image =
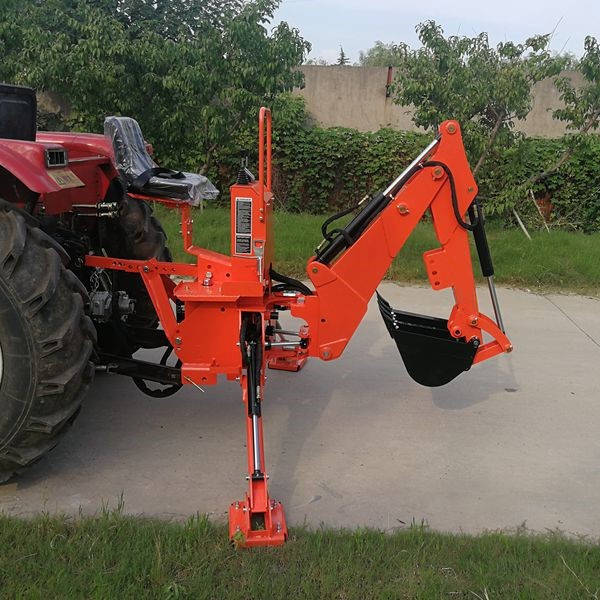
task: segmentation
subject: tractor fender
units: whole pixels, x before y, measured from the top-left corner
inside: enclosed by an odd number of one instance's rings
[[[44,146],[31,142],[0,140],[0,165],[18,179],[30,190],[40,194],[60,191],[61,187],[48,175],[45,163]]]

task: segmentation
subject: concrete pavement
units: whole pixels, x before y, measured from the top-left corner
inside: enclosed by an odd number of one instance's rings
[[[267,468],[273,497],[283,500],[289,524],[366,525],[388,530],[425,520],[434,529],[473,532],[524,525],[534,530],[558,528],[571,534],[600,536],[600,300],[576,296],[542,296],[502,288],[499,293],[514,353],[479,364],[445,387],[432,389],[419,386],[408,377],[397,350],[380,317],[375,302],[343,357],[329,364],[312,359],[299,374],[269,371],[264,408]],[[115,508],[122,493],[125,512],[181,519],[200,511],[224,519],[230,501],[242,498],[245,490],[244,410],[237,383],[224,382],[201,393],[189,385],[168,400],[146,398],[126,377],[99,375],[72,431],[52,453],[14,481],[0,487],[0,510],[24,516],[41,510],[73,513],[98,511],[104,502]],[[379,289],[395,308],[447,317],[451,304],[449,295],[417,287],[402,287],[386,282]],[[486,290],[480,290],[483,310],[491,314]]]

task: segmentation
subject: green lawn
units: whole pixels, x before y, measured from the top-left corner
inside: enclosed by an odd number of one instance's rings
[[[497,283],[541,292],[548,291],[576,292],[600,296],[600,233],[589,235],[554,230],[549,234],[544,231],[534,232],[530,242],[519,229],[506,230],[492,223],[488,227],[488,235],[495,264]],[[297,276],[305,276],[304,269],[306,262],[322,238],[320,228],[325,216],[275,212],[275,227],[276,269],[281,273]],[[421,256],[424,251],[437,247],[437,242],[431,224],[422,223],[415,230],[394,262],[388,274],[395,281],[426,283],[426,278]],[[228,254],[230,245],[229,210],[208,207],[201,214],[198,210],[195,216],[195,241],[198,245]],[[182,252],[179,233],[179,213],[158,207],[157,212],[169,236],[169,242],[176,260],[190,260],[189,256]],[[474,271],[479,274],[478,263]]]
[[[516,599],[570,599],[597,598],[600,582],[600,546],[571,540],[556,534],[533,536],[518,532],[511,536],[495,533],[478,536],[439,534],[417,526],[390,535],[372,530],[347,531],[292,529],[289,543],[282,547],[238,551],[229,545],[225,527],[212,524],[203,517],[181,524],[126,517],[117,512],[106,512],[98,517],[70,519],[40,516],[28,521],[0,516],[0,594],[1,598],[35,599],[145,599],[296,599],[306,598],[352,600],[409,598]]]

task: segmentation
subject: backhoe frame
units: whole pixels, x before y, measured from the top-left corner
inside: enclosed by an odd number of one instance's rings
[[[93,255],[86,256],[85,265],[90,267],[139,273],[149,293],[167,339],[181,363],[181,383],[200,387],[216,383],[219,374],[239,381],[246,410],[249,491],[243,500],[231,503],[229,514],[230,538],[240,546],[275,545],[285,542],[287,531],[282,505],[270,498],[267,488],[261,410],[266,367],[297,371],[311,355],[326,361],[340,357],[361,321],[379,283],[417,224],[429,209],[440,247],[424,253],[425,266],[433,290],[452,288],[455,302],[447,322],[447,341],[473,345],[473,364],[513,349],[499,324],[479,312],[467,230],[461,221],[473,206],[478,191],[464,152],[459,126],[454,120],[441,124],[438,137],[388,189],[371,199],[341,235],[327,241],[308,262],[306,270],[314,291],[299,283],[274,285],[272,267],[274,259],[272,224],[271,114],[266,108],[260,110],[258,180],[244,179],[231,187],[231,255],[224,255],[193,245],[193,222],[190,206],[179,201],[130,194],[138,198],[162,202],[181,211],[181,228],[185,251],[194,256],[195,264],[161,262],[154,260],[129,260]],[[280,311],[288,311],[300,321],[297,330],[283,332],[277,323]],[[174,304],[184,305],[183,318]],[[491,340],[484,342],[483,333],[487,333]]]

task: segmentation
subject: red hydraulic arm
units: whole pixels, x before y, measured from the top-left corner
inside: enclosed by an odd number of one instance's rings
[[[216,383],[218,374],[240,382],[246,415],[248,491],[243,500],[231,503],[229,514],[230,538],[240,546],[275,545],[285,542],[287,531],[282,504],[270,498],[267,487],[262,422],[262,403],[266,367],[297,371],[310,355],[327,361],[340,356],[366,312],[367,305],[391,263],[425,213],[430,211],[439,246],[423,255],[432,289],[453,288],[454,302],[448,321],[394,310],[379,296],[379,303],[385,322],[412,376],[425,385],[441,385],[476,363],[513,349],[503,330],[493,284],[493,269],[487,253],[483,223],[475,202],[477,189],[465,155],[457,122],[443,122],[438,136],[386,190],[369,199],[353,221],[335,235],[328,237],[307,264],[307,273],[314,290],[295,280],[276,274],[272,268],[274,257],[272,229],[273,195],[271,189],[271,114],[263,107],[259,120],[259,172],[256,180],[243,164],[236,184],[231,189],[231,255],[224,255],[193,245],[193,221],[189,205],[173,199],[138,196],[180,209],[184,249],[193,256],[194,264],[87,256],[87,267],[138,272],[146,285],[167,339],[181,363],[181,383],[200,387]],[[496,309],[496,321],[479,312],[468,239],[469,229],[473,231]],[[285,331],[279,326],[278,314],[286,310],[299,320],[298,327]],[[145,362],[144,379],[165,383],[160,365],[150,370]],[[435,369],[423,371],[425,359],[434,360]],[[182,304],[184,310],[176,313],[174,303]],[[126,361],[129,374],[135,360]]]
[[[327,360],[339,357],[365,314],[368,303],[393,260],[425,213],[430,210],[436,235],[441,247],[424,253],[424,260],[430,283],[434,291],[452,287],[455,300],[448,322],[448,333],[455,339],[479,340],[473,363],[479,362],[503,352],[511,352],[512,345],[497,323],[479,312],[467,230],[460,223],[475,200],[477,188],[465,155],[458,123],[448,120],[440,128],[440,135],[423,158],[408,175],[406,183],[395,193],[389,192],[386,204],[349,247],[344,248],[328,262],[317,255],[308,262],[307,273],[315,288],[315,294],[305,298],[303,303],[292,307],[292,314],[305,320],[308,324],[311,338],[309,354]],[[483,345],[484,330],[494,339]],[[454,187],[457,211],[453,210],[452,187]]]

